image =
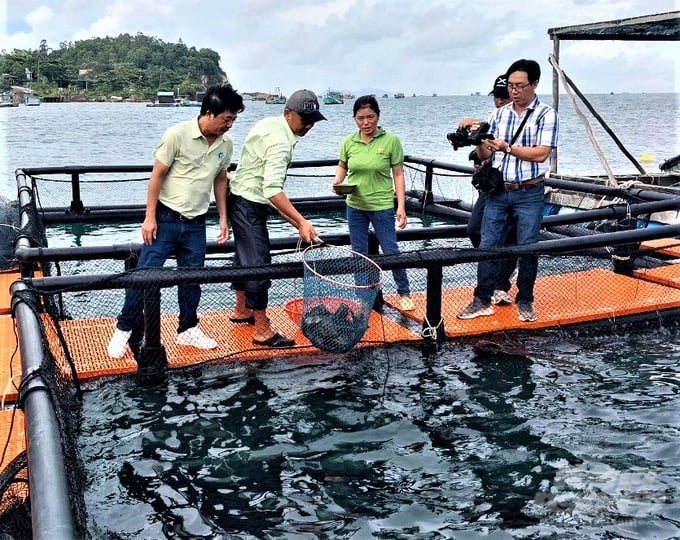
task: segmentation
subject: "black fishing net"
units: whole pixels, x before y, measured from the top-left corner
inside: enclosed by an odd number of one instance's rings
[[[19,215],[17,202],[11,202],[4,198],[0,197],[0,271],[16,268],[17,264],[14,254],[14,247],[19,230]]]
[[[376,263],[362,255],[342,247],[325,245],[308,247],[303,253],[304,271],[303,283],[304,287],[301,318],[301,328],[303,333],[316,347],[327,352],[338,353],[347,352],[359,342],[367,330],[370,313],[383,281],[383,273]]]
[[[14,458],[0,474],[0,539],[24,540],[32,538],[30,531],[31,522],[30,501],[28,495],[28,482],[27,459],[26,453],[22,452]]]

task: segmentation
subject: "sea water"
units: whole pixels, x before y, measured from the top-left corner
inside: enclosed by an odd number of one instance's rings
[[[507,344],[500,353],[451,342],[431,353],[413,345],[356,351],[338,356],[305,356],[174,371],[162,382],[147,386],[127,377],[94,384],[85,392],[83,423],[78,443],[88,476],[85,498],[91,534],[97,538],[680,538],[680,367],[680,337],[674,329],[658,328],[639,335],[620,334],[613,327],[594,337],[547,333]],[[55,104],[0,110],[0,125],[8,143],[0,151],[0,195],[15,199],[14,169],[28,166],[151,164],[151,151],[166,127],[197,114],[196,108],[150,109],[141,104]],[[445,136],[463,116],[487,116],[491,98],[476,96],[381,99],[383,126],[399,134],[407,154],[467,165],[467,148],[454,153]],[[656,172],[659,162],[680,153],[678,94],[589,95],[596,109],[635,157],[650,153],[656,160],[643,166]],[[579,120],[563,98],[559,169],[563,173],[600,174],[604,171]],[[350,104],[322,107],[329,122],[322,122],[297,144],[296,159],[336,158],[341,138],[354,129]],[[250,101],[232,130],[236,159],[247,129],[258,119],[281,109]],[[616,174],[637,172],[612,143],[600,141]],[[82,241],[65,227],[55,241],[70,246]],[[136,242],[138,229],[131,225],[120,234]],[[111,236],[95,230],[88,235],[105,244]],[[120,204],[144,203],[121,197]]]

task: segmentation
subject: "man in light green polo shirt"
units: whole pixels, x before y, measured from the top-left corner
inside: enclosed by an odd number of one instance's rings
[[[200,267],[204,265],[206,248],[206,230],[205,217],[210,201],[210,192],[214,191],[219,217],[220,234],[216,240],[221,244],[229,239],[226,205],[227,181],[227,169],[231,162],[233,143],[227,134],[238,114],[244,110],[242,97],[229,84],[212,86],[206,91],[198,118],[172,126],[166,132],[154,151],[155,160],[148,186],[146,213],[141,229],[143,243],[137,269],[162,267],[171,253],[175,253],[178,267]],[[197,310],[201,294],[200,285],[191,283],[178,286],[179,319],[176,339],[178,344],[203,349],[211,349],[217,346],[216,341],[203,333],[198,326]],[[118,318],[116,328],[108,346],[109,356],[120,359],[127,353],[132,331],[140,325],[143,309],[143,292],[139,289],[127,289],[123,308]]]
[[[319,101],[312,91],[304,89],[293,93],[287,101],[282,116],[262,118],[249,132],[243,145],[239,162],[234,178],[230,182],[230,194],[228,198],[228,212],[235,243],[234,266],[258,266],[271,264],[270,244],[267,226],[268,210],[273,207],[288,221],[297,228],[300,236],[305,242],[311,242],[317,235],[312,224],[297,211],[283,191],[287,170],[292,160],[293,150],[298,140],[309,132],[316,122],[325,119],[319,110]],[[236,291],[236,306],[231,318],[232,322],[255,325],[253,344],[271,347],[290,347],[295,345],[294,340],[286,338],[273,329],[266,314],[268,299],[269,279],[243,282],[234,282],[233,287]]]

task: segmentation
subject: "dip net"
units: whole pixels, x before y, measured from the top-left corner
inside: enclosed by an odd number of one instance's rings
[[[369,258],[346,248],[324,244],[307,248],[303,253],[304,274],[303,279],[303,295],[301,315],[301,331],[313,345],[326,352],[337,353],[347,352],[359,342],[367,330],[370,313],[383,282],[383,273],[380,267]]]

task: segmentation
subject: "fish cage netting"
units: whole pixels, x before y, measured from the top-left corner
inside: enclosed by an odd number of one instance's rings
[[[62,262],[57,265],[60,275],[95,279],[84,286],[79,285],[65,286],[50,292],[36,290],[43,298],[42,304],[49,315],[49,324],[54,326],[49,343],[67,351],[57,353],[65,371],[70,371],[69,357],[78,365],[81,354],[100,356],[99,361],[105,364],[108,358],[105,347],[115,328],[117,316],[123,306],[125,291],[119,283],[121,278],[144,277],[136,286],[160,290],[160,320],[148,322],[155,331],[160,331],[162,341],[166,346],[174,342],[178,320],[178,286],[198,284],[201,292],[198,314],[200,328],[220,344],[207,361],[246,357],[259,348],[244,337],[247,328],[235,324],[229,319],[235,306],[235,294],[228,280],[212,279],[213,275],[231,267],[230,256],[207,260],[205,269],[177,269],[171,259],[163,269],[146,269],[110,274],[113,268],[123,266],[121,261],[104,261]],[[574,299],[578,297],[589,305],[609,306],[613,292],[625,286],[625,300],[633,304],[649,293],[640,279],[626,278],[621,285],[622,276],[612,271],[612,260],[604,256],[594,257],[581,253],[555,255],[544,253],[539,256],[539,276],[535,286],[536,308],[539,318],[562,319],[573,310]],[[305,292],[304,266],[299,252],[284,252],[273,257],[273,266],[290,264],[299,270],[296,276],[270,280],[268,315],[277,331],[298,341],[297,346],[304,346],[302,336],[308,336],[310,328],[302,329],[302,305],[309,294]],[[398,258],[409,279],[412,298],[416,301],[415,320],[411,320],[398,310],[398,297],[391,269],[385,270],[380,298],[388,303],[377,302],[375,306],[382,306],[382,315],[418,334],[429,324],[421,319],[427,303],[428,269],[419,265],[430,250],[411,250],[407,244]],[[447,251],[461,254],[463,262],[443,266],[441,297],[444,318],[452,318],[472,301],[477,277],[477,258],[493,255],[497,266],[502,259],[501,253],[486,253],[464,247]],[[371,338],[372,345],[383,345],[391,341],[386,329],[381,327]],[[230,280],[241,281],[250,277],[249,269],[235,269]],[[516,274],[510,280],[508,292],[513,302],[517,293]],[[497,307],[496,310],[517,309],[511,305]],[[330,308],[331,315],[337,312],[338,303]],[[324,295],[330,297],[339,296],[336,291]]]
[[[129,174],[117,173],[114,178],[108,173],[105,178],[98,174],[81,175],[78,181],[80,201],[86,209],[90,206],[120,200],[120,195],[124,192],[127,201],[134,201],[138,204],[144,204],[148,187],[149,175],[144,176],[144,173],[133,173]],[[65,174],[58,177],[46,176],[31,176],[31,185],[37,205],[43,208],[60,208],[69,209],[73,201],[72,196],[72,178]]]
[[[0,475],[0,539],[17,540],[28,540],[32,538],[31,529],[31,514],[28,483],[27,457],[25,451],[17,455],[5,468]]]
[[[40,301],[40,296],[27,289],[15,292],[13,310],[16,310],[19,303],[26,305],[39,323],[42,354],[40,368],[24,375],[17,389],[19,404],[34,378],[39,378],[49,395],[54,410],[59,433],[70,505],[75,530],[79,538],[89,538],[86,528],[86,513],[83,495],[86,480],[76,443],[82,413],[80,384],[70,356],[70,351],[59,326],[53,323],[52,319],[46,315],[47,304]]]
[[[18,266],[14,253],[14,247],[20,231],[20,224],[18,206],[16,201],[12,202],[0,196],[0,271],[16,268]]]

